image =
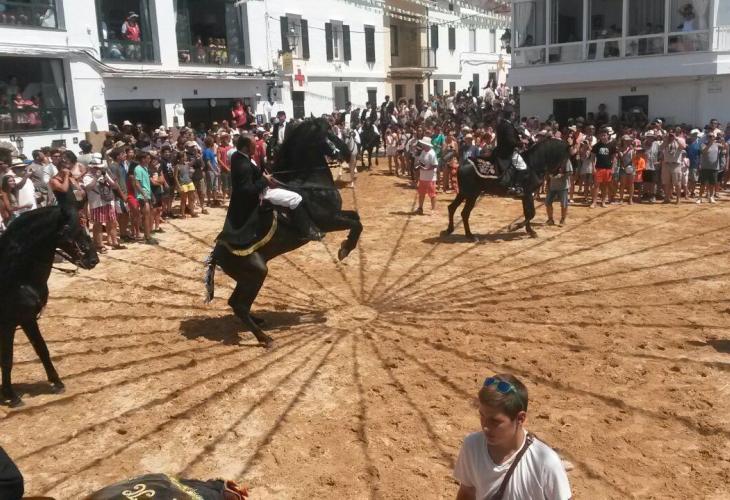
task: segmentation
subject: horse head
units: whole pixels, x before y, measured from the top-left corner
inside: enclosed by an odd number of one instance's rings
[[[58,235],[57,249],[62,256],[79,267],[89,270],[94,268],[99,262],[98,254],[92,240],[88,234],[79,223],[78,215],[74,210],[71,214],[62,209],[61,218],[61,228]]]
[[[329,123],[323,118],[310,118],[297,125],[292,131],[290,136],[283,143],[277,160],[273,168],[273,173],[279,178],[285,181],[295,178],[311,178],[319,170],[329,169],[327,163],[327,157],[342,160],[349,160],[349,150],[346,144],[331,131]]]

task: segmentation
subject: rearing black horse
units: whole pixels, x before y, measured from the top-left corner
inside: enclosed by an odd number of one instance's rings
[[[295,127],[282,145],[278,158],[272,169],[273,175],[285,188],[300,193],[312,220],[323,233],[349,230],[347,238],[341,243],[337,258],[342,260],[356,247],[362,228],[358,212],[342,210],[342,198],[336,187],[326,157],[349,160],[349,151],[346,145],[330,131],[326,120],[318,118],[306,120]],[[296,249],[307,243],[301,236],[301,229],[292,226],[292,221],[281,214],[275,206],[271,225],[257,243],[245,249],[236,249],[224,242],[218,241],[209,259],[207,279],[208,300],[212,300],[214,289],[214,274],[216,265],[238,283],[228,301],[234,312],[252,332],[261,343],[268,347],[273,340],[262,331],[257,320],[250,314],[251,308],[268,273],[267,262],[275,257]]]
[[[530,224],[535,215],[534,193],[539,188],[547,172],[555,172],[569,160],[569,152],[567,143],[557,139],[548,139],[535,145],[522,154],[528,169],[517,175],[517,183],[523,190],[522,199],[524,221],[514,225],[511,229],[514,230],[524,226],[528,234],[533,237],[538,236]],[[461,213],[466,236],[472,240],[476,240],[470,229],[469,218],[472,211],[480,194],[488,188],[496,180],[480,177],[470,162],[465,162],[459,168],[457,174],[459,189],[458,195],[448,207],[449,221],[445,234],[451,234],[454,230],[454,215],[461,203],[466,202]]]
[[[47,207],[25,213],[12,222],[0,239],[0,271],[2,295],[0,302],[0,351],[2,371],[2,399],[9,402],[11,406],[18,406],[23,403],[13,389],[11,379],[13,360],[13,346],[16,327],[21,326],[42,363],[54,393],[62,391],[64,386],[52,363],[47,346],[41,334],[37,321],[38,316],[47,303],[49,293],[47,283],[57,250],[68,260],[85,269],[92,269],[100,261],[90,237],[80,225],[76,214],[57,207]]]

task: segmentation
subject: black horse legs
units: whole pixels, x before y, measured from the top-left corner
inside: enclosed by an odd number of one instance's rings
[[[326,220],[314,220],[321,230],[325,232],[329,232],[345,230],[349,230],[347,238],[341,244],[338,254],[338,258],[340,261],[347,257],[356,246],[363,229],[359,214],[355,211],[343,210],[332,216],[328,216]]]
[[[452,234],[454,230],[454,216],[457,209],[465,199],[461,191],[452,202],[448,206],[448,218],[449,216],[448,226],[445,232],[446,236]]]
[[[475,242],[478,239],[471,233],[469,221],[470,214],[476,204],[477,198],[476,197],[472,198],[466,198],[465,205],[461,213],[465,230],[465,236],[470,239]]]
[[[534,195],[532,190],[524,189],[522,198],[523,212],[525,220],[524,224],[527,232],[532,238],[537,237],[537,234],[531,226],[531,221],[534,217],[536,213],[535,208],[534,199]]]
[[[237,284],[228,301],[234,312],[238,316],[254,335],[260,343],[267,347],[272,345],[273,339],[264,333],[255,320],[251,317],[250,310],[268,273],[268,269],[265,261],[262,256],[256,253],[243,257],[236,256],[226,251],[218,251],[216,255],[217,263]]]
[[[21,325],[36,353],[40,359],[45,369],[48,380],[51,384],[52,388],[55,393],[59,393],[63,391],[65,387],[61,380],[52,363],[47,346],[42,336],[36,320],[32,319],[21,324]]]
[[[15,325],[11,325],[5,324],[0,327],[0,361],[2,373],[2,399],[9,402],[11,407],[19,406],[22,402],[12,388],[11,374],[13,361],[13,351],[15,331]]]

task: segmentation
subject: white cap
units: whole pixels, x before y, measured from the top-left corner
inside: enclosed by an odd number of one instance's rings
[[[417,142],[423,146],[432,147],[432,141],[430,137],[425,136],[420,140]]]
[[[132,126],[132,124],[129,120],[125,120],[122,125],[123,126]]]

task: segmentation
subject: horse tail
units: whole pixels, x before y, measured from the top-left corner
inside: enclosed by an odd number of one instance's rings
[[[205,302],[207,304],[211,302],[214,298],[215,278],[216,267],[217,267],[215,255],[215,251],[212,251],[205,260],[206,270],[204,281],[205,280],[206,293]]]

